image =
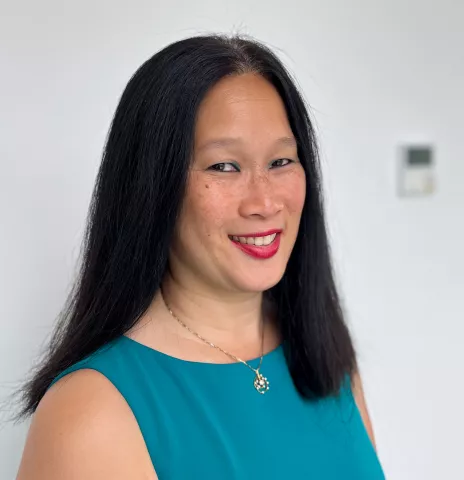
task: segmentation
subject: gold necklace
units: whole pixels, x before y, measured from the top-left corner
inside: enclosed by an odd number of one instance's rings
[[[178,318],[172,311],[166,301],[162,292],[160,291],[163,301],[167,309],[173,318],[177,320],[177,322],[185,328],[191,333],[210,346],[220,351],[236,361],[244,364],[255,373],[255,377],[253,383],[255,388],[260,394],[264,394],[269,390],[270,386],[268,379],[261,374],[259,370],[260,370],[262,364],[264,353],[263,347],[264,343],[264,325],[263,323],[262,336],[262,347],[261,345],[262,352],[259,365],[256,369],[249,365],[247,362],[232,354],[227,352],[220,347],[210,342],[200,335],[194,331]]]

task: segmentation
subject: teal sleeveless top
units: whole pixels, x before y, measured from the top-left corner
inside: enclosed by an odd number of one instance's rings
[[[97,370],[111,381],[125,399],[136,417],[154,467],[160,480],[184,480],[188,479],[217,480],[273,479],[350,480],[379,480],[385,478],[377,456],[368,436],[357,408],[348,381],[338,395],[317,401],[309,401],[300,397],[294,386],[286,364],[282,345],[264,356],[261,372],[270,381],[270,389],[264,394],[257,393],[253,384],[255,374],[242,363],[216,364],[185,361],[157,351],[125,336],[121,336],[61,373],[52,383],[69,373],[83,368]],[[247,362],[256,369],[259,363],[259,358]]]

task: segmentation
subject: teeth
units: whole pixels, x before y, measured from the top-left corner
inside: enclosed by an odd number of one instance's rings
[[[242,237],[232,236],[231,238],[235,241],[244,244],[259,246],[266,246],[272,243],[275,239],[277,234],[275,232],[274,234],[265,236],[263,237]]]

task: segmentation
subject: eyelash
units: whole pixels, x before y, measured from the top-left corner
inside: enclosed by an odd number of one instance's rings
[[[229,171],[225,171],[215,167],[223,166],[227,165],[231,165],[236,168],[235,172],[239,172],[240,171],[238,165],[235,164],[231,162],[221,162],[208,167],[208,170],[211,170],[219,172],[228,173],[233,173]],[[294,163],[293,160],[286,158],[282,158],[280,159],[274,160],[271,164],[282,161],[286,161],[289,162],[284,164],[286,165],[281,165],[275,168],[282,168],[292,163]]]

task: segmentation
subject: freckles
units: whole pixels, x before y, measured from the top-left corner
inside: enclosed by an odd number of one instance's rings
[[[211,236],[211,229],[221,228],[223,225],[226,217],[226,213],[223,208],[221,203],[209,195],[201,196],[201,201],[197,202],[195,206],[196,215],[195,216],[197,221],[202,227],[207,236]]]
[[[193,223],[204,238],[212,239],[216,237],[218,233],[225,228],[231,216],[235,202],[233,193],[227,182],[220,178],[203,178],[198,174],[192,174],[191,179],[185,201],[189,214],[188,213],[189,222]]]
[[[292,172],[291,176],[289,176],[286,191],[287,206],[289,213],[293,214],[295,213],[299,214],[302,210],[304,205],[306,194],[306,178],[303,172]]]

